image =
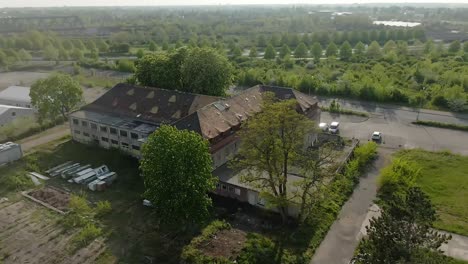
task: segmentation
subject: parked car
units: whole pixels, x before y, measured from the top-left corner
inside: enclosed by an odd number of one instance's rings
[[[382,139],[382,133],[377,131],[374,131],[371,138],[373,140],[371,141],[380,142]]]
[[[339,122],[334,121],[334,122],[331,123],[329,129],[330,133],[335,134],[339,133]]]
[[[320,122],[319,127],[321,130],[321,131],[326,132],[328,131],[329,127],[330,126],[326,123],[321,123]]]

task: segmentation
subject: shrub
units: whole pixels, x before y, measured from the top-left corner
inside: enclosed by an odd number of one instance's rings
[[[449,123],[445,123],[430,121],[419,120],[417,121],[412,122],[413,124],[429,126],[443,128],[458,130],[464,131],[468,131],[468,126],[455,124]]]
[[[370,161],[374,159],[377,153],[377,144],[374,142],[369,142],[367,143],[359,146],[354,150],[355,160],[357,160],[359,167],[360,170],[364,169],[364,168]]]
[[[33,182],[32,181],[25,173],[26,172],[20,172],[22,173],[17,173],[13,175],[1,177],[1,179],[0,184],[4,185],[7,190],[14,191],[25,190],[34,186]]]
[[[100,201],[97,203],[96,210],[96,217],[102,217],[108,214],[112,211],[111,203],[108,201]]]
[[[224,258],[215,258],[208,256],[204,255],[198,248],[199,245],[213,236],[220,230],[230,229],[232,227],[224,221],[215,220],[206,227],[205,227],[200,235],[196,237],[191,241],[189,245],[185,246],[182,253],[182,258],[185,262],[190,263],[198,264],[219,263],[231,263],[230,261]]]
[[[91,215],[92,211],[92,209],[89,205],[85,197],[83,196],[78,195],[74,195],[72,194],[70,198],[69,205],[71,211],[84,216],[87,215]]]
[[[102,234],[102,229],[98,227],[91,223],[88,223],[83,229],[74,236],[72,240],[74,244],[78,247],[82,247],[86,246],[92,241],[98,237]]]
[[[274,242],[267,238],[261,235],[254,233],[249,233],[247,236],[247,240],[245,246],[237,259],[237,263],[244,264],[256,263],[257,264],[284,263],[297,263],[294,257],[287,251],[278,246]]]

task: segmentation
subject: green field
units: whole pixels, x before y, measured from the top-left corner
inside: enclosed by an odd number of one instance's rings
[[[468,157],[454,154],[447,152],[431,152],[420,150],[405,150],[397,154],[397,156],[414,161],[421,169],[421,176],[417,179],[417,183],[430,197],[432,202],[436,208],[439,218],[435,223],[436,228],[468,236]]]

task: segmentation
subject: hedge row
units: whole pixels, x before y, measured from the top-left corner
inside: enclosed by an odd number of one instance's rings
[[[468,126],[464,125],[460,125],[451,123],[446,123],[430,121],[419,120],[417,121],[412,122],[413,124],[420,125],[436,127],[450,129],[465,131],[468,131]]]

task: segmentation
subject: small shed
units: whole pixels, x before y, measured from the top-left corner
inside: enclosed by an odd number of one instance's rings
[[[0,144],[0,165],[2,165],[20,159],[23,155],[22,148],[21,150],[21,145],[11,142],[6,142],[8,143]]]

